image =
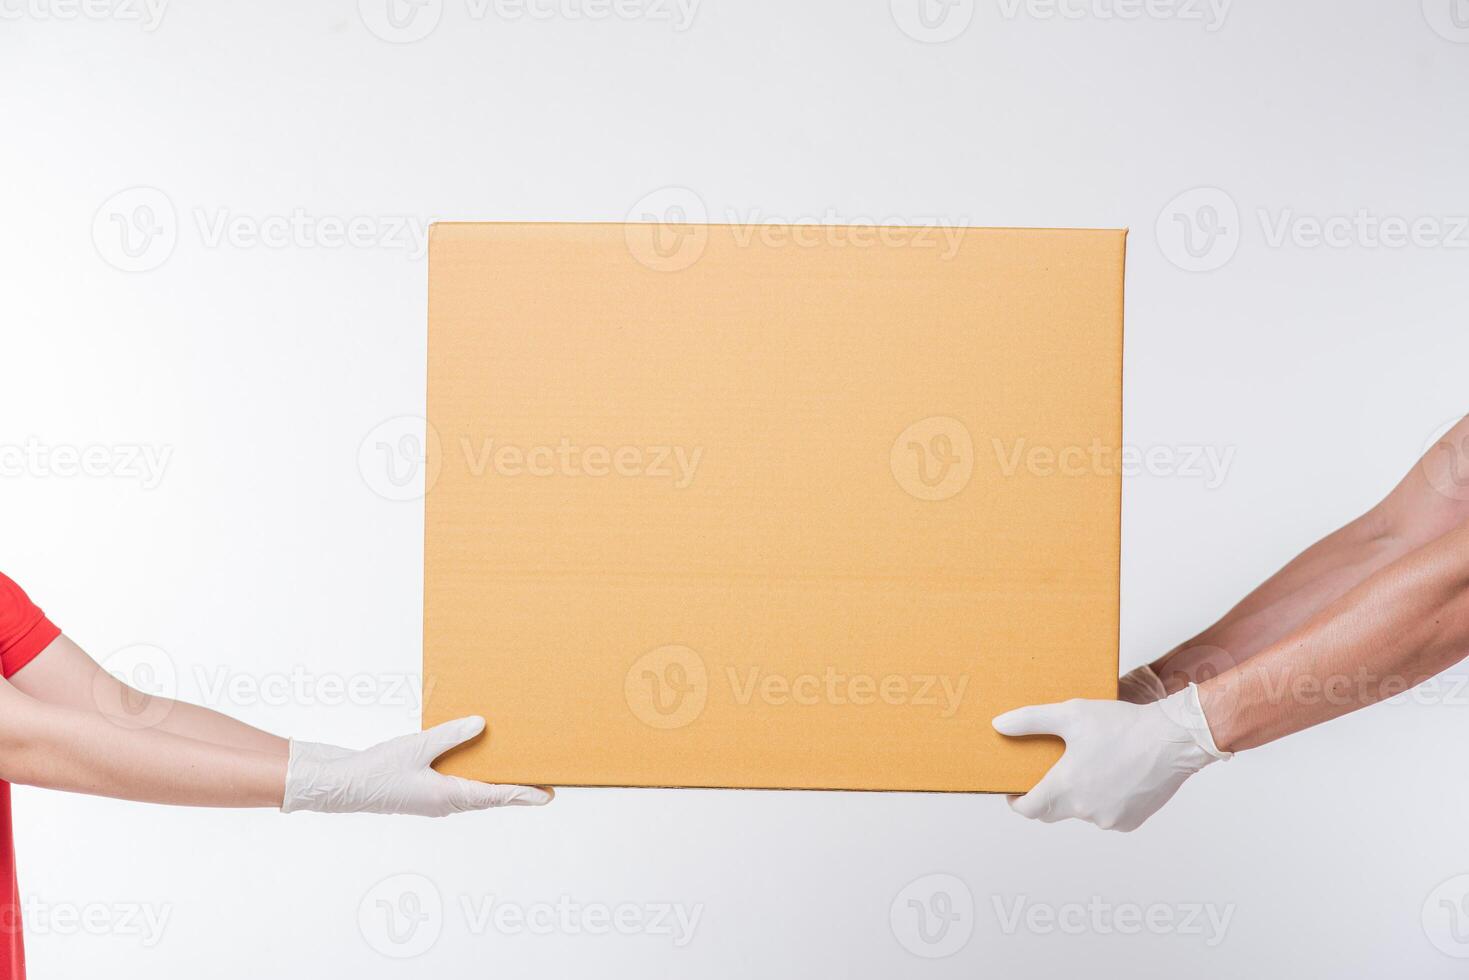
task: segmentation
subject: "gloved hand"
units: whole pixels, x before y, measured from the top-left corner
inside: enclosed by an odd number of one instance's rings
[[[1073,817],[1109,830],[1128,831],[1136,829],[1173,796],[1187,778],[1213,762],[1230,758],[1232,754],[1218,750],[1200,705],[1196,686],[1192,685],[1160,701],[1140,706],[1124,702],[1074,699],[1066,702],[1019,708],[994,718],[993,727],[1006,736],[1058,735],[1067,743],[1063,756],[1028,794],[1009,798],[1012,809],[1026,817],[1050,823]]]
[[[430,768],[432,762],[446,751],[477,736],[485,726],[484,718],[469,717],[447,722],[423,732],[397,737],[360,751],[323,744],[291,740],[282,811],[361,812],[439,816],[506,805],[539,805],[549,802],[553,793],[534,787],[489,784],[441,774]]]
[[[1118,700],[1141,705],[1164,699],[1168,696],[1166,689],[1162,681],[1150,665],[1144,664],[1122,676],[1118,682]]]

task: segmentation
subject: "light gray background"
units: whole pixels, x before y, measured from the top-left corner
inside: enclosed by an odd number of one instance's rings
[[[1178,461],[1195,446],[1234,455],[1220,479],[1164,465],[1126,479],[1122,660],[1131,667],[1191,635],[1303,546],[1371,504],[1408,468],[1441,424],[1469,408],[1463,99],[1469,67],[1469,12],[1446,1],[1238,3],[1225,6],[1078,0],[1053,17],[1042,1],[936,0],[925,23],[905,0],[703,0],[685,25],[661,6],[500,8],[433,0],[390,27],[383,3],[180,2],[152,13],[112,0],[78,11],[63,0],[16,0],[0,9],[0,215],[2,566],[93,654],[275,731],[357,745],[415,727],[416,707],[396,686],[420,660],[420,504],[387,500],[358,447],[384,421],[423,413],[425,262],[394,233],[395,218],[624,219],[662,187],[691,189],[711,218],[1128,227],[1126,442]],[[1135,835],[1023,822],[992,796],[564,790],[553,806],[434,822],[175,810],[17,789],[16,822],[32,976],[559,976],[1162,977],[1462,975],[1438,899],[1463,897],[1469,872],[1468,695],[1448,686],[1435,695],[1373,709],[1210,769]],[[631,936],[479,929],[461,902],[675,905],[701,916],[689,942],[647,926]],[[271,245],[211,234],[221,216],[247,230],[300,211],[306,223],[361,218],[369,243],[330,248],[302,239]],[[305,662],[313,679],[365,681],[367,697],[207,695],[216,680],[271,683]],[[1354,229],[1340,246],[1311,244],[1309,221],[1358,215],[1421,221],[1419,241],[1391,248]],[[941,890],[958,917],[938,945],[915,938],[907,898],[931,903]],[[445,910],[390,936],[379,898],[397,908],[404,890]],[[1181,926],[1194,904],[1230,917],[1222,936]],[[171,454],[159,480],[127,463],[132,446]],[[165,231],[129,258],[117,219]],[[1175,923],[1127,935],[1129,904]],[[91,473],[71,474],[65,452],[93,447]],[[1009,926],[1018,900],[1039,918]],[[1271,242],[1283,217],[1299,234]]]

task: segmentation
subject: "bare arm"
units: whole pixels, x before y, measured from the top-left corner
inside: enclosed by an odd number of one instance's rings
[[[284,761],[288,752],[288,740],[255,728],[219,712],[204,707],[140,693],[107,673],[73,641],[62,635],[45,648],[38,656],[9,679],[16,690],[35,700],[59,707],[98,714],[122,727],[152,727],[159,731],[215,745],[260,752]]]
[[[1232,666],[1242,664],[1283,639],[1374,575],[1469,519],[1469,421],[1467,417],[1441,439],[1378,506],[1311,547],[1244,599],[1212,627],[1166,654],[1152,665],[1169,694],[1193,681],[1201,683]]]
[[[284,755],[207,743],[154,728],[124,728],[98,712],[48,704],[24,694],[9,683],[0,681],[0,778],[13,783],[147,802],[181,805],[233,807],[280,807],[287,777]]]
[[[1218,746],[1226,752],[1250,749],[1401,693],[1465,658],[1469,651],[1469,524],[1465,524],[1377,572],[1290,635],[1271,645],[1250,661],[1199,685],[1200,701]]]
[[[1008,736],[1058,735],[1066,742],[1062,759],[1025,795],[1011,799],[1012,808],[1029,818],[1047,821],[1075,818],[1109,829],[1134,830],[1164,805],[1191,775],[1242,750],[1253,748],[1407,691],[1469,655],[1469,419],[1454,428],[1376,510],[1306,552],[1197,640],[1226,649],[1180,649],[1158,663],[1171,685],[1167,692],[1154,672],[1140,668],[1121,679],[1118,701],[1080,700],[1018,708],[993,719],[996,729]],[[1207,676],[1188,676],[1217,665],[1225,669]]]
[[[1150,703],[1080,699],[1014,709],[994,719],[995,729],[1008,736],[1058,735],[1066,742],[1062,759],[1027,793],[1010,801],[1022,816],[1047,822],[1075,817],[1115,831],[1136,829],[1168,801],[1191,775],[1242,750],[1253,748],[1405,691],[1469,655],[1469,526],[1467,522],[1368,577],[1305,624],[1243,665]]]
[[[484,734],[485,719],[472,715],[355,750],[332,745],[280,739],[208,709],[144,695],[115,680],[55,628],[16,583],[0,573],[0,645],[10,677],[0,681],[0,780],[46,788],[161,804],[230,807],[277,807],[283,811],[360,812],[438,816],[510,805],[542,805],[555,795],[549,789],[484,783],[436,772],[431,765],[444,753]]]
[[[506,805],[539,805],[553,798],[549,789],[479,783],[434,772],[430,764],[446,750],[481,735],[484,719],[475,716],[445,723],[427,731],[400,736],[358,752],[330,745],[280,740],[215,712],[165,699],[125,700],[142,696],[115,681],[70,643],[57,639],[13,676],[31,673],[29,686],[46,690],[63,703],[38,700],[7,681],[0,681],[0,779],[19,784],[160,804],[223,807],[274,807],[294,811],[405,813],[434,816]]]

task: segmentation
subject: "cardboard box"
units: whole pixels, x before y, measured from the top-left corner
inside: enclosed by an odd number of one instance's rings
[[[431,229],[429,282],[429,485],[426,498],[425,725],[476,712],[489,718],[489,736],[440,760],[441,771],[494,781],[560,785],[749,787],[1019,792],[1028,789],[1060,755],[1057,739],[1006,740],[990,728],[993,715],[1024,704],[1116,694],[1117,665],[1124,231],[439,223]]]

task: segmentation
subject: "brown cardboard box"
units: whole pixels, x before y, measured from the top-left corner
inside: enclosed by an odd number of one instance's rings
[[[1114,698],[1117,664],[1124,231],[449,223],[431,229],[428,412],[431,455],[426,509],[424,725],[475,712],[489,718],[489,736],[440,760],[441,771],[501,782],[570,785],[756,787],[1019,792],[1029,788],[1060,755],[1056,739],[1005,740],[991,729],[991,717],[1012,707],[1073,697]]]

